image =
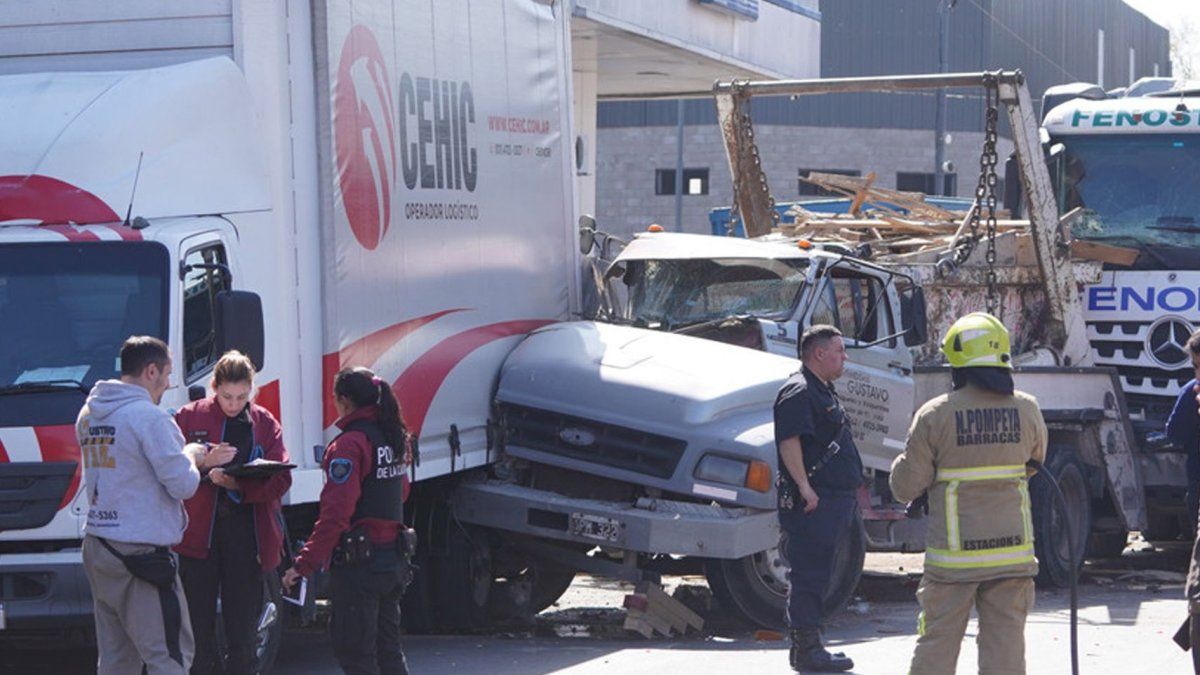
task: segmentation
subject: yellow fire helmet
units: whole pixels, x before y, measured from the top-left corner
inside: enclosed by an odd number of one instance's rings
[[[1011,348],[1009,332],[999,320],[990,314],[982,312],[975,312],[961,317],[948,329],[941,348],[951,366],[955,368],[988,367],[997,367],[1011,369]]]

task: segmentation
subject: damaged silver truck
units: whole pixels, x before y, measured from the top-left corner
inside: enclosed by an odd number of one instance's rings
[[[452,500],[457,521],[482,532],[501,531],[528,554],[559,566],[634,581],[653,577],[660,561],[679,557],[699,560],[718,600],[757,624],[776,627],[783,621],[787,563],[778,556],[772,408],[777,389],[798,366],[795,354],[798,335],[808,325],[825,322],[843,328],[852,362],[839,386],[868,475],[859,500],[867,521],[854,521],[837,555],[837,577],[825,601],[829,610],[845,602],[859,580],[866,548],[921,550],[921,521],[909,521],[887,491],[886,471],[903,446],[910,418],[917,405],[950,388],[948,371],[924,364],[931,351],[927,303],[940,318],[949,295],[991,305],[998,294],[1038,295],[1045,310],[1017,376],[1019,387],[1039,397],[1052,435],[1048,465],[1067,494],[1067,509],[1054,508],[1047,494],[1034,493],[1037,548],[1044,581],[1065,586],[1071,559],[1080,560],[1089,535],[1118,538],[1145,525],[1146,513],[1124,398],[1113,371],[1089,367],[1078,307],[1075,275],[1098,274],[1100,269],[1072,263],[1055,243],[1058,221],[1038,138],[1019,72],[761,83],[717,83],[716,94],[743,219],[751,235],[769,232],[773,213],[745,108],[751,93],[800,94],[957,86],[986,87],[1004,104],[1012,123],[1038,263],[1005,270],[979,268],[984,234],[973,232],[956,260],[904,266],[874,263],[849,251],[774,241],[660,233],[639,236],[597,274],[602,302],[597,320],[558,324],[533,333],[509,356],[495,395],[497,444],[503,456],[488,477],[457,487]],[[554,584],[534,581],[535,607],[548,605],[566,587],[558,576]],[[992,231],[987,249],[1008,245]],[[1070,521],[1075,540],[1062,536],[1064,521]],[[586,231],[583,246],[592,249],[593,230]]]

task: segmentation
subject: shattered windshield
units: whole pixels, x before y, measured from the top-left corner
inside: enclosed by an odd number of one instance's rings
[[[1062,140],[1066,148],[1065,156],[1057,162],[1059,208],[1065,213],[1077,207],[1088,209],[1086,216],[1075,220],[1072,230],[1074,237],[1128,246],[1196,246],[1200,241],[1200,191],[1196,185],[1196,176],[1200,174],[1200,135],[1141,134],[1118,136],[1072,136]]]
[[[640,325],[657,325],[669,329],[737,315],[749,315],[762,318],[783,319],[789,314],[804,283],[807,260],[800,260],[732,259],[634,260],[626,262],[623,280],[628,287],[629,302],[625,306],[625,319]]]

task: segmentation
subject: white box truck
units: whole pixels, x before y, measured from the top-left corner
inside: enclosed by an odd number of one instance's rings
[[[333,433],[332,377],[341,366],[366,365],[394,384],[420,452],[411,476],[419,487],[488,463],[496,449],[489,431],[492,389],[506,353],[531,329],[566,318],[576,306],[578,267],[570,157],[569,35],[562,3],[520,0],[479,3],[375,2],[201,3],[222,14],[235,46],[224,55],[149,68],[108,69],[196,58],[180,43],[196,32],[185,20],[137,15],[201,10],[99,3],[4,5],[1,31],[36,24],[41,57],[8,53],[1,60],[0,100],[0,548],[0,634],[34,635],[76,624],[84,637],[92,608],[78,548],[88,507],[73,423],[87,391],[99,379],[118,377],[117,352],[126,335],[149,334],[168,340],[176,367],[162,405],[172,410],[204,394],[213,364],[227,345],[251,350],[261,362],[257,399],[280,419],[296,471],[284,506],[294,539],[311,523],[322,482],[320,451]],[[102,15],[117,34],[130,22],[161,32],[166,49],[152,57],[90,47],[94,33],[78,28]]]
[[[568,12],[562,0],[238,2],[197,0],[186,3],[3,4],[0,20],[0,185],[0,640],[73,629],[86,639],[91,607],[78,549],[87,505],[72,424],[91,384],[117,375],[116,354],[128,334],[155,334],[171,344],[176,370],[162,405],[173,409],[204,393],[211,366],[227,346],[244,348],[262,363],[257,400],[279,416],[296,471],[282,510],[291,541],[305,536],[317,513],[321,449],[333,434],[332,374],[348,365],[367,365],[394,385],[409,426],[419,437],[408,517],[421,536],[418,577],[406,596],[406,623],[414,629],[469,629],[546,607],[562,594],[579,568],[632,580],[654,578],[653,559],[674,554],[727,562],[715,579],[740,604],[766,602],[764,624],[782,621],[782,596],[746,580],[783,579],[777,544],[771,409],[776,389],[797,366],[791,359],[685,336],[566,320],[578,309],[580,254],[573,223]],[[830,607],[852,591],[862,564],[861,524],[855,523],[839,581]],[[260,655],[266,664],[278,634],[277,608],[267,600],[260,629]],[[580,402],[569,415],[551,414],[555,398]]]

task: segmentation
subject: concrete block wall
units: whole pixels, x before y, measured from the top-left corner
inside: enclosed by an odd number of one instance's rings
[[[934,148],[931,130],[867,129],[781,126],[755,126],[757,142],[774,198],[779,202],[799,199],[797,179],[799,169],[843,169],[877,173],[876,185],[894,188],[897,172],[932,172]],[[596,218],[604,231],[626,235],[644,230],[651,223],[658,223],[668,230],[675,230],[674,195],[655,195],[655,170],[675,168],[676,127],[629,127],[598,130],[596,160]],[[684,168],[709,168],[709,194],[683,196],[682,232],[710,233],[708,214],[712,208],[730,205],[732,193],[728,164],[717,126],[686,126],[684,136]],[[956,164],[958,195],[971,196],[977,178],[982,134],[958,132],[948,146],[946,156]],[[1011,141],[1001,138],[999,152],[1001,164],[1012,150]]]

